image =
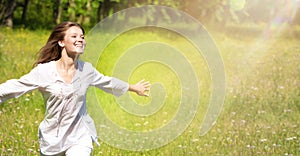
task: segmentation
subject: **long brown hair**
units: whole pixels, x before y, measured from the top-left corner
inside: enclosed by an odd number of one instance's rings
[[[36,66],[41,63],[46,63],[51,61],[60,59],[61,57],[62,48],[59,46],[58,41],[62,41],[63,40],[65,36],[65,32],[71,27],[75,26],[81,28],[83,34],[85,33],[83,28],[80,24],[73,22],[63,22],[55,27],[53,30],[46,43],[39,51],[38,53],[38,57],[36,61],[33,66],[35,67]]]

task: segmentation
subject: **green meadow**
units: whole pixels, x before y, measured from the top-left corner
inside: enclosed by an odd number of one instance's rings
[[[167,144],[158,148],[141,151],[133,151],[121,149],[100,140],[101,146],[94,146],[93,155],[227,155],[286,155],[293,156],[300,155],[300,32],[300,28],[295,26],[288,29],[266,34],[264,26],[248,25],[230,26],[223,30],[208,29],[220,51],[223,60],[226,76],[226,95],[222,110],[216,122],[204,136],[199,136],[199,130],[207,110],[212,87],[209,69],[205,59],[187,39],[175,33],[160,29],[137,29],[126,32],[117,37],[105,48],[96,64],[96,68],[106,75],[119,75],[113,71],[121,57],[131,48],[141,43],[152,42],[170,45],[178,50],[190,64],[197,79],[200,92],[196,96],[200,97],[195,116],[183,133]],[[98,104],[87,98],[88,110],[95,121],[97,127],[104,125],[97,116],[99,109],[103,110],[110,120],[121,127],[135,131],[145,132],[161,128],[171,121],[180,107],[181,93],[184,89],[177,72],[169,66],[160,62],[150,61],[143,64],[137,65],[131,71],[128,78],[122,79],[131,83],[135,83],[142,79],[150,81],[153,86],[150,91],[150,98],[140,97],[131,93],[127,93],[136,104],[146,106],[153,101],[160,95],[166,95],[161,102],[161,108],[153,114],[145,116],[137,116],[122,109],[114,97],[100,90],[95,91]],[[43,119],[45,111],[42,97],[38,91],[33,91],[15,99],[11,99],[0,105],[0,155],[39,155],[39,146],[37,134],[39,124]],[[0,28],[0,84],[9,79],[18,78],[31,70],[38,51],[45,43],[51,31],[44,30],[10,29]],[[89,93],[95,92],[90,88]]]

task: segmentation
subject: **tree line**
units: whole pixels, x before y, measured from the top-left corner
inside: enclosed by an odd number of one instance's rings
[[[279,18],[289,23],[296,24],[300,23],[299,19],[300,15],[297,11],[299,7],[299,0],[251,0],[186,0],[0,0],[0,24],[10,27],[17,26],[22,26],[30,28],[50,28],[63,21],[74,21],[87,26],[92,26],[115,12],[128,8],[146,5],[161,5],[176,8],[186,12],[202,22],[225,25],[229,22],[267,22],[272,18]],[[151,18],[151,15],[142,15],[146,18]]]

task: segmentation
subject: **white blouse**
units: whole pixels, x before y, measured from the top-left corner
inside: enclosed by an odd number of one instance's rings
[[[71,83],[67,84],[59,75],[56,69],[55,60],[48,63],[40,64],[34,68],[27,74],[18,79],[9,80],[2,84],[0,84],[0,103],[1,103],[10,98],[15,98],[35,89],[39,89],[44,98],[46,111],[44,120],[41,123],[39,127],[39,138],[41,153],[48,155],[53,155],[64,151],[74,144],[78,144],[87,145],[83,138],[87,136],[92,137],[93,141],[97,143],[97,135],[94,123],[93,121],[87,113],[86,106],[86,93],[89,86],[94,86],[114,95],[119,96],[127,92],[128,90],[129,84],[116,78],[105,76],[97,71],[90,63],[78,61],[78,67]],[[79,139],[83,142],[78,143]]]

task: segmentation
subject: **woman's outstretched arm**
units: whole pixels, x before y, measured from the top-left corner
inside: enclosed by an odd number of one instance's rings
[[[36,68],[34,68],[27,74],[23,76],[19,79],[14,79],[8,80],[0,85],[0,103],[2,103],[7,100],[11,98],[16,98],[28,92],[38,88],[39,87],[38,82],[39,84],[39,76],[38,69]]]

